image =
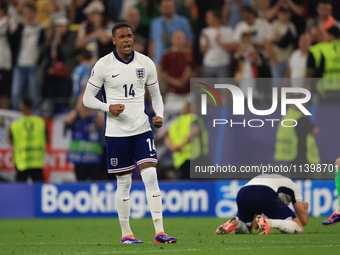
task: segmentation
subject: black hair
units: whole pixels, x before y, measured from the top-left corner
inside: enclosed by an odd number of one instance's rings
[[[220,9],[212,9],[208,10],[208,11],[212,12],[214,16],[220,20],[222,20],[222,13]]]
[[[29,9],[34,12],[37,12],[37,9],[35,5],[28,3],[24,4],[23,6],[28,8]]]
[[[340,38],[340,29],[336,26],[334,26],[332,27],[327,30],[327,33],[332,35],[336,38],[338,38],[336,39]]]
[[[6,1],[2,0],[0,0],[0,9],[3,9],[5,12],[6,15],[8,10],[8,5]]]
[[[21,101],[25,107],[29,109],[33,109],[33,102],[30,97],[24,96],[26,97],[23,97]]]
[[[92,58],[92,53],[88,50],[83,50],[81,53],[82,60],[91,60]]]
[[[257,14],[255,10],[250,6],[243,6],[242,9],[242,11],[253,14],[255,16],[257,16]]]
[[[131,29],[132,31],[132,27],[127,23],[124,22],[120,22],[116,24],[112,29],[112,34],[113,38],[116,31],[117,30],[121,28],[122,28],[126,27]]]
[[[331,0],[320,0],[318,4],[326,4],[333,5]]]

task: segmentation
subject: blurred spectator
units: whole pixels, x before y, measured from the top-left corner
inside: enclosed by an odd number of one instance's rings
[[[286,74],[286,77],[290,78],[290,83],[292,87],[300,87],[300,88],[304,86],[304,79],[306,75],[307,67],[307,60],[309,49],[311,45],[311,37],[309,34],[305,33],[300,36],[299,41],[299,48],[294,51],[290,57],[288,62],[288,66]]]
[[[270,4],[271,0],[254,0],[253,5],[252,3],[252,7],[256,12],[258,17],[262,19],[264,19],[266,18],[266,14],[267,12],[270,8]]]
[[[335,26],[328,29],[326,33],[326,42],[319,43],[309,48],[309,51],[307,63],[307,77],[309,78],[314,77],[319,78],[323,78],[318,80],[316,86],[316,90],[319,94],[324,102],[329,103],[338,103],[340,96],[340,65],[339,67],[340,59],[340,29],[336,26]]]
[[[235,59],[238,61],[237,66],[237,70],[235,74],[235,78],[239,79],[239,88],[243,91],[244,95],[248,95],[247,94],[248,87],[255,88],[253,91],[253,99],[262,100],[266,99],[266,96],[272,87],[263,80],[258,80],[253,78],[266,78],[270,77],[270,70],[269,65],[266,58],[264,57],[259,49],[257,49],[252,41],[253,32],[249,29],[243,33],[241,39],[241,43],[238,44],[237,49],[234,55]]]
[[[10,103],[9,102],[11,87],[12,56],[8,37],[10,22],[8,15],[7,17],[8,6],[5,0],[1,0],[0,3],[0,108],[9,108]]]
[[[255,10],[248,6],[244,7],[243,8],[241,14],[243,21],[241,21],[237,24],[235,29],[233,32],[233,40],[236,42],[240,42],[242,34],[251,30],[252,34],[251,39],[254,46],[258,48],[264,48],[264,41],[269,29],[269,24],[266,20],[258,18],[257,18]]]
[[[33,2],[36,6],[37,10],[37,18],[36,16],[37,21],[43,25],[46,28],[50,26],[50,22],[51,14],[59,10],[59,6],[56,1],[50,0],[36,0]]]
[[[190,86],[190,78],[192,78],[194,74],[194,70],[195,66],[194,59],[191,51],[186,48],[185,34],[182,30],[178,30],[172,33],[171,39],[172,45],[163,55],[162,60],[158,68],[158,74],[160,79],[164,80],[167,84],[165,98],[165,109],[178,110],[179,113],[182,108],[184,102],[189,100]]]
[[[323,42],[326,40],[325,35],[325,33],[322,28],[318,26],[313,26],[315,27],[312,27],[310,32],[311,38],[311,44],[313,45],[318,43]]]
[[[291,11],[291,15],[290,20],[294,25],[299,35],[303,33],[305,29],[305,22],[303,17],[305,13],[304,2],[304,0],[271,0],[270,3],[270,8],[266,13],[266,19],[270,21],[274,19],[278,14],[279,10],[283,8],[292,10]]]
[[[117,22],[121,21],[120,18],[122,8],[125,1],[126,0],[113,0],[115,1],[109,0],[98,0],[96,1],[100,1],[104,3],[106,7],[106,11],[105,16],[111,20],[115,22]]]
[[[332,6],[332,2],[329,0],[320,0],[320,1],[317,6],[316,10],[318,15],[314,18],[309,20],[306,27],[306,32],[311,33],[312,29],[315,27],[319,27],[321,28],[323,32],[325,32],[330,28],[334,26],[336,26],[340,28],[340,22],[336,20],[335,19],[332,15],[333,10]]]
[[[134,6],[139,10],[141,19],[140,22],[143,25],[150,26],[153,19],[159,16],[160,16],[161,12],[160,11],[160,7],[159,2],[158,4],[156,0],[138,0],[138,3]]]
[[[76,37],[76,33],[68,30],[68,21],[66,17],[57,17],[54,21],[53,28],[53,32],[50,44],[45,47],[45,52],[44,57],[47,61],[47,68],[46,85],[45,89],[47,98],[53,98],[56,108],[68,106],[70,95],[71,97],[72,85],[71,75],[76,65],[76,50],[74,44]]]
[[[138,0],[125,0],[121,2],[123,3],[122,4],[120,12],[120,20],[124,20],[124,19],[126,16],[127,12],[130,8],[135,6],[138,2]]]
[[[13,28],[13,31],[16,30],[17,26],[21,21],[21,16],[18,12],[18,4],[17,0],[5,0],[5,2],[7,2],[8,7],[7,14],[10,20],[11,26],[11,31]]]
[[[209,10],[206,14],[206,22],[208,27],[204,28],[201,33],[200,44],[200,49],[203,56],[203,71],[204,77],[211,78],[223,78],[230,77],[229,71],[230,57],[230,52],[233,50],[234,46],[232,43],[232,30],[228,27],[222,25],[221,14],[220,10],[214,9],[216,10]]]
[[[160,63],[162,55],[165,50],[171,46],[171,34],[177,30],[181,30],[185,33],[186,37],[186,46],[190,49],[192,49],[192,44],[193,36],[189,22],[185,17],[180,16],[175,13],[175,7],[174,0],[161,0],[160,10],[163,15],[152,20],[150,28],[150,39],[148,49],[148,53],[150,58],[154,61],[156,65]]]
[[[140,23],[140,16],[139,11],[136,7],[131,7],[127,12],[124,21],[129,24],[132,28],[132,29],[134,36],[134,43],[133,50],[145,54],[147,47],[147,42],[149,35],[149,28],[146,26]]]
[[[242,11],[244,6],[250,6],[253,4],[254,0],[224,0],[224,5],[222,9],[222,15],[224,20],[227,21],[228,26],[229,26],[234,29],[237,24],[241,21],[242,21],[241,16]]]
[[[75,9],[73,4],[73,0],[51,0],[57,3],[57,9],[52,13],[51,20],[52,24],[54,20],[55,19],[59,17],[67,17],[68,21],[69,19],[69,24],[73,24],[75,20]]]
[[[276,136],[276,141],[274,159],[277,161],[286,161],[290,165],[320,164],[320,160],[318,148],[316,141],[314,137],[319,133],[319,128],[312,123],[309,116],[305,116],[295,104],[289,107],[286,115],[282,117],[281,121],[287,120],[286,121],[294,124],[293,120],[299,124],[291,128],[286,128],[282,125],[278,125]]]
[[[195,165],[209,165],[209,159],[208,155],[209,149],[208,145],[209,143],[209,139],[203,119],[199,115],[189,112],[195,112],[193,106],[190,110],[190,103],[186,102],[183,107],[181,116],[177,117],[168,129],[168,134],[165,138],[164,143],[172,152],[174,168],[180,171],[179,175],[180,179],[190,179],[190,164]]]
[[[86,16],[83,11],[92,0],[74,0],[73,3],[75,11],[75,19],[74,24],[80,24],[84,21],[86,20]]]
[[[46,145],[48,138],[45,120],[38,116],[33,116],[33,103],[31,99],[25,97],[25,98],[20,101],[20,110],[23,115],[23,117],[13,122],[10,126],[8,133],[8,143],[13,145],[13,151],[14,155],[13,160],[16,170],[16,181],[27,181],[29,176],[34,181],[44,181],[42,170],[44,163]]]
[[[22,11],[23,16],[27,22],[23,23],[20,23],[17,29],[10,37],[14,66],[13,72],[12,91],[11,101],[13,109],[19,110],[19,102],[23,96],[25,83],[28,82],[29,92],[31,98],[32,98],[35,109],[40,105],[40,95],[38,85],[36,81],[36,72],[41,49],[45,41],[44,27],[36,21],[36,6],[29,4],[24,4]]]
[[[73,86],[72,92],[72,96],[70,102],[71,108],[75,108],[77,100],[80,95],[84,90],[83,88],[85,87],[88,80],[90,78],[91,70],[93,66],[92,61],[92,57],[91,52],[87,50],[83,50],[81,54],[81,60],[79,64],[74,70],[72,74]]]
[[[113,22],[111,22],[103,15],[105,8],[103,4],[99,1],[92,1],[84,10],[84,12],[87,16],[87,21],[82,22],[77,37],[75,44],[77,49],[85,49],[91,51],[92,55],[92,60],[94,64],[99,58],[113,51],[113,45],[111,41],[112,35]]]
[[[282,80],[278,78],[284,78],[288,64],[288,60],[290,56],[294,49],[294,43],[297,33],[294,24],[290,21],[291,13],[289,9],[284,7],[281,7],[277,14],[277,19],[270,26],[267,36],[266,44],[266,48],[269,58],[271,62],[271,68],[272,78],[274,78],[274,83],[275,87],[282,87]]]
[[[102,180],[102,172],[101,168],[103,156],[103,150],[102,146],[103,138],[101,131],[104,125],[104,119],[97,111],[93,111],[83,105],[83,94],[81,94],[78,99],[76,106],[68,115],[65,122],[67,128],[70,128],[72,132],[72,137],[67,158],[69,162],[74,163],[74,169],[78,181],[84,181],[88,179],[93,180]]]
[[[194,4],[194,0],[175,0],[176,13],[179,15],[186,17],[190,23],[193,28],[193,17],[191,8]]]

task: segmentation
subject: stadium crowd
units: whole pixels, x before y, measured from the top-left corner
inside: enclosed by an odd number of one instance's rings
[[[329,43],[340,39],[340,0],[213,0],[33,0],[0,0],[0,108],[19,110],[21,101],[28,95],[31,99],[36,113],[49,117],[62,110],[71,110],[65,125],[75,133],[80,132],[87,133],[87,126],[91,126],[93,132],[101,143],[99,121],[103,117],[95,115],[85,108],[81,101],[86,84],[91,74],[91,69],[98,59],[113,51],[115,47],[112,43],[112,29],[117,22],[124,21],[130,25],[134,34],[134,50],[150,57],[156,65],[165,108],[164,116],[165,128],[155,134],[174,154],[184,148],[189,148],[189,138],[183,143],[171,139],[170,125],[182,112],[180,127],[186,121],[185,114],[189,114],[188,102],[190,89],[190,78],[199,77],[222,79],[233,78],[235,83],[245,92],[250,85],[255,90],[253,95],[255,104],[271,104],[271,88],[287,86],[309,88],[313,94],[314,103],[340,103],[340,83],[333,84],[312,82],[306,83],[304,78],[318,78],[325,77],[318,67],[311,73],[307,69],[321,64],[323,60],[318,59],[318,49],[313,46],[322,42]],[[146,96],[146,111],[150,118],[153,116],[150,97]],[[230,104],[230,94],[221,94],[223,103]],[[339,78],[339,65],[335,68],[327,66],[328,70],[333,70],[338,75],[326,78]],[[197,121],[198,133],[203,134],[206,128]],[[76,171],[78,180],[86,179],[82,171]],[[107,169],[96,159],[92,163],[100,168]],[[98,146],[98,158],[103,157],[103,150]],[[183,159],[183,166],[187,167],[189,159]],[[332,47],[328,53],[336,49],[329,45],[322,48]],[[262,80],[254,78],[275,78]],[[96,98],[102,98],[99,92]]]
[[[56,110],[73,108],[89,76],[92,65],[101,57],[115,49],[111,41],[111,30],[116,22],[125,21],[132,26],[135,37],[134,50],[148,55],[158,66],[165,107],[181,109],[182,104],[177,102],[185,102],[188,95],[190,77],[224,78],[229,77],[237,78],[238,84],[241,88],[255,85],[257,98],[261,101],[269,94],[271,99],[271,87],[291,86],[298,87],[304,86],[300,78],[306,77],[308,51],[311,45],[328,40],[327,31],[333,27],[340,27],[340,11],[340,1],[318,0],[213,0],[114,0],[0,0],[0,108],[13,109],[18,110],[20,101],[26,92],[32,98],[36,109],[48,109],[52,107]],[[274,79],[272,84],[262,85],[250,82],[251,78],[271,78],[294,78],[293,82],[282,84],[281,79]],[[337,31],[331,30],[331,36],[339,37]]]

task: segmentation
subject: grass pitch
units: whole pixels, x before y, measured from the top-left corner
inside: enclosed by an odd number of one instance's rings
[[[272,235],[233,235],[215,236],[214,232],[219,225],[223,223],[228,219],[206,218],[164,218],[165,231],[170,235],[179,239],[177,244],[153,244],[154,231],[151,219],[131,220],[131,226],[136,238],[143,240],[145,244],[135,245],[120,245],[120,228],[118,219],[109,218],[99,219],[44,219],[22,220],[0,220],[0,255],[6,254],[53,255],[118,254],[138,253],[147,254],[163,253],[168,254],[273,254],[325,254],[340,254],[340,224],[326,228],[320,224],[324,218],[310,218],[309,223],[305,228],[305,234],[301,235],[297,234],[291,235],[282,234],[275,230]]]

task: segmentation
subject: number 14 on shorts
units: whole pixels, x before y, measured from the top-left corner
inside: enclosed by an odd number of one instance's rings
[[[153,156],[157,153],[152,153],[153,151],[156,152],[156,149],[154,139],[152,139],[152,142],[150,138],[149,138],[147,139],[146,140],[147,144],[148,142],[150,152],[150,156]]]

